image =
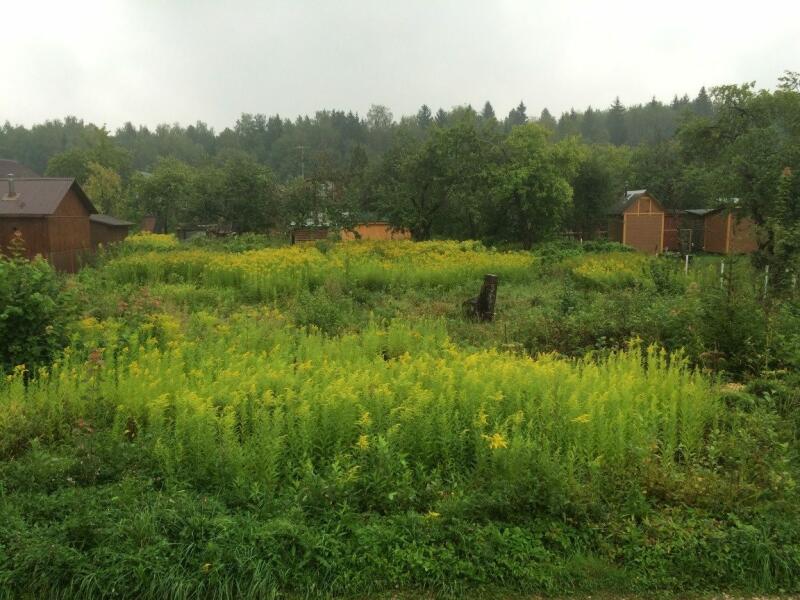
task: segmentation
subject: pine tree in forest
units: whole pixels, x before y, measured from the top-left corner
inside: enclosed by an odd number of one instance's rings
[[[539,124],[550,130],[555,130],[557,126],[557,121],[552,115],[546,107],[541,111],[539,119]]]
[[[427,129],[433,122],[433,117],[430,108],[424,103],[419,110],[416,116],[417,122],[419,126],[423,129]]]
[[[619,97],[617,97],[611,107],[607,115],[607,126],[610,142],[615,145],[621,145],[626,143],[627,139],[627,131],[625,119],[626,112],[626,108],[621,102]]]
[[[486,102],[481,113],[481,117],[485,120],[495,119],[496,117],[493,107],[489,101]]]
[[[697,115],[703,117],[710,117],[713,113],[713,105],[705,87],[702,86],[697,96],[692,103],[692,108]]]

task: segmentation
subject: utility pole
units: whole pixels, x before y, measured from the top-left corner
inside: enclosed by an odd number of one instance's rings
[[[296,148],[300,150],[301,156],[301,176],[304,180],[305,179],[304,172],[304,152],[305,146],[303,145],[298,145]]]

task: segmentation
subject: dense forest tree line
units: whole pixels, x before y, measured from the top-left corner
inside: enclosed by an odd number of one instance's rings
[[[217,132],[202,122],[189,126],[161,125],[153,129],[128,123],[114,132],[70,116],[28,128],[7,123],[0,129],[0,156],[16,159],[48,175],[77,177],[103,210],[135,218],[149,212],[161,216],[169,229],[182,222],[226,222],[241,230],[262,230],[302,222],[332,222],[345,225],[364,216],[388,218],[396,225],[410,228],[418,239],[434,237],[475,238],[531,244],[566,228],[588,238],[604,221],[604,212],[628,188],[648,188],[669,207],[708,207],[721,198],[737,198],[765,231],[765,245],[774,253],[791,253],[797,242],[793,228],[799,216],[797,172],[800,150],[798,75],[788,72],[774,91],[756,90],[752,84],[701,89],[695,98],[677,96],[668,104],[655,100],[627,108],[618,97],[606,110],[567,111],[557,119],[545,108],[537,118],[529,116],[523,101],[500,120],[489,101],[478,111],[469,106],[435,110],[424,104],[416,114],[395,119],[388,107],[374,105],[365,116],[329,109],[294,119],[244,113],[233,127]]]

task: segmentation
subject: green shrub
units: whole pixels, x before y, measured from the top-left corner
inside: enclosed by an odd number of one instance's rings
[[[9,371],[22,364],[29,370],[47,363],[56,351],[66,343],[65,327],[71,313],[70,304],[62,288],[62,284],[52,267],[40,258],[30,261],[23,258],[18,248],[11,257],[0,256],[0,341],[0,372]]]

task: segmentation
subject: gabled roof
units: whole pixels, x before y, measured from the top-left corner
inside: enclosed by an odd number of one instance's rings
[[[11,174],[18,178],[36,178],[41,176],[30,168],[14,160],[8,159],[0,159],[0,177],[4,178]]]
[[[90,221],[99,223],[110,226],[121,227],[132,227],[133,223],[119,219],[110,215],[100,214],[91,214],[89,218]]]
[[[90,214],[97,214],[96,209],[86,194],[73,178],[26,178],[20,179],[14,178],[15,196],[9,197],[8,179],[0,183],[0,216],[45,216],[54,214],[67,193],[71,190],[77,195]]]
[[[641,197],[645,195],[649,196],[658,202],[658,200],[652,194],[648,193],[646,189],[639,190],[628,190],[621,201],[608,209],[607,214],[614,215],[621,215],[630,205]]]

